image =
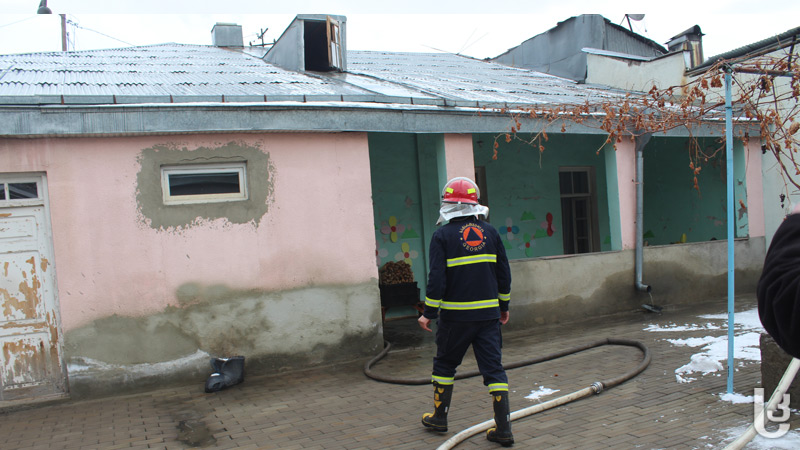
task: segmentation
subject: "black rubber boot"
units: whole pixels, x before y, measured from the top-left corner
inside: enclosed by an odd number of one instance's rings
[[[434,413],[425,413],[422,418],[422,424],[427,427],[439,432],[447,432],[447,416],[452,396],[453,385],[446,385],[434,384],[434,403],[435,409]]]
[[[507,391],[500,391],[492,393],[493,401],[494,418],[496,426],[489,429],[486,436],[489,441],[498,443],[506,447],[511,447],[514,443],[514,439],[511,431],[510,412],[509,400]]]

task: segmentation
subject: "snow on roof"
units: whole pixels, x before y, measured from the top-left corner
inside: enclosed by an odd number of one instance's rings
[[[495,106],[499,104],[532,105],[583,104],[586,100],[622,97],[619,93],[586,86],[554,76],[447,53],[410,53],[367,51],[348,51],[348,72],[302,72],[286,70],[264,61],[252,52],[209,46],[168,43],[157,45],[101,50],[0,55],[0,105],[57,103],[91,105],[126,103],[313,101],[351,101],[370,103],[431,104],[441,106]]]

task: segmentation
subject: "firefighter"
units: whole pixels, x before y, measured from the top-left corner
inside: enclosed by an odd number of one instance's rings
[[[447,431],[447,416],[452,395],[456,370],[471,344],[484,381],[492,397],[495,425],[487,431],[487,440],[511,447],[514,442],[510,424],[510,411],[508,395],[508,380],[501,361],[501,324],[508,323],[511,282],[511,274],[504,246],[496,229],[479,217],[488,215],[488,208],[479,204],[479,190],[477,185],[469,178],[459,177],[448,181],[443,190],[439,223],[449,222],[434,232],[430,245],[430,266],[424,312],[417,321],[423,330],[432,331],[429,324],[438,318],[436,336],[437,351],[433,361],[432,381],[434,388],[434,412],[424,414],[422,420],[424,426],[440,432]]]

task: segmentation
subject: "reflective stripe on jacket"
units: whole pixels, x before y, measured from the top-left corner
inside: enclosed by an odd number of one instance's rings
[[[426,294],[424,316],[433,319],[440,315],[444,320],[467,321],[488,320],[500,317],[500,311],[506,311],[510,300],[511,276],[507,257],[499,234],[491,224],[472,217],[454,219],[437,230],[432,237],[430,247],[430,269]]]

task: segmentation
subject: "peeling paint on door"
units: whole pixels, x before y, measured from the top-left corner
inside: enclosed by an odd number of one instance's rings
[[[67,391],[65,370],[60,348],[56,291],[54,271],[48,269],[52,246],[49,240],[49,224],[43,197],[11,206],[0,204],[0,208],[14,212],[0,214],[0,263],[4,275],[0,281],[0,406],[9,405],[65,396]],[[38,177],[38,182],[44,184],[44,178]]]

